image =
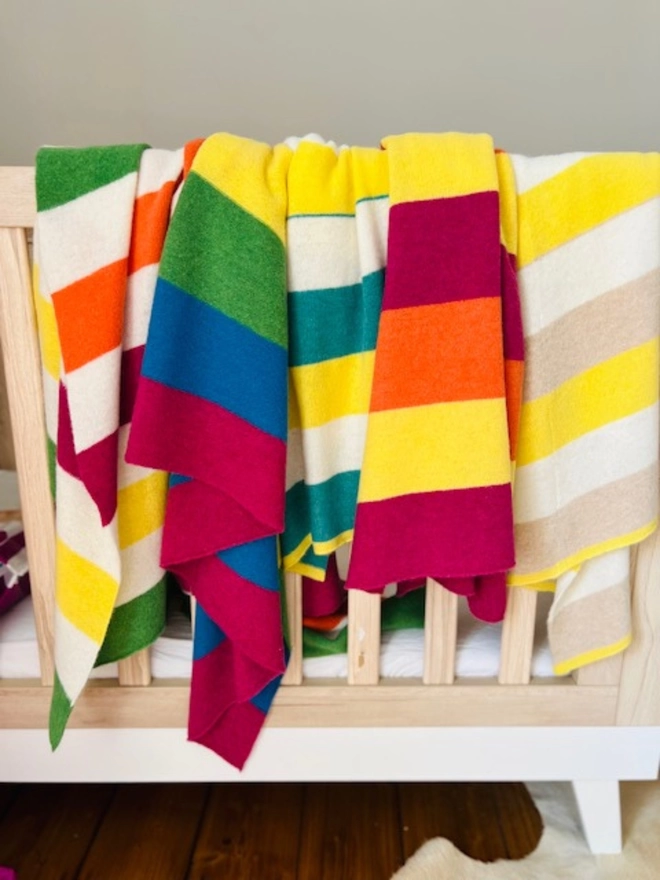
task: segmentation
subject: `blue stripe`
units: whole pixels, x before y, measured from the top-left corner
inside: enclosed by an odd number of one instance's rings
[[[262,430],[282,440],[286,439],[287,425],[286,384],[287,354],[286,350],[159,277],[142,370],[145,376],[173,388],[211,401]]]
[[[214,650],[226,639],[226,635],[206,613],[203,608],[199,600],[196,604],[196,611],[194,632],[193,653],[193,661],[202,659]]]
[[[289,366],[301,366],[375,349],[382,303],[385,275],[385,270],[379,270],[365,276],[360,283],[344,287],[290,292],[288,296],[289,308]]]
[[[217,553],[218,558],[240,576],[264,589],[275,592],[280,590],[280,581],[276,537],[270,536],[224,550]]]
[[[168,485],[170,489],[176,486],[190,482],[192,478],[188,476],[172,473],[168,476]]]
[[[267,714],[279,687],[282,677],[278,676],[270,682],[250,701],[254,706],[265,714]]]

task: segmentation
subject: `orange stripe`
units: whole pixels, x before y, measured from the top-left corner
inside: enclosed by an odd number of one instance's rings
[[[68,373],[86,364],[120,345],[122,339],[127,273],[127,258],[113,263],[58,291],[52,297],[59,330],[61,349],[65,369]]]
[[[195,157],[205,138],[199,138],[185,144],[184,149],[183,173],[185,178],[189,172]]]
[[[431,305],[388,310],[381,314],[377,346],[376,371],[374,377],[371,411],[376,411],[443,402],[503,397],[505,392],[503,363],[501,301],[497,296]]]
[[[171,203],[175,185],[175,181],[168,181],[158,191],[146,193],[135,201],[128,269],[129,275],[148,265],[159,262],[170,216]]]
[[[320,632],[329,632],[335,629],[346,619],[346,615],[328,615],[328,616],[316,618],[303,618],[303,626]]]
[[[511,460],[515,461],[516,457],[522,402],[524,371],[524,363],[519,360],[506,360],[504,367],[505,371],[507,412]]]

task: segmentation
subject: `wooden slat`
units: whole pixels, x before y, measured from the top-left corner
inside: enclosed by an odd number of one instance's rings
[[[500,687],[494,679],[443,686],[424,686],[420,680],[382,679],[378,685],[357,687],[331,681],[309,683],[306,679],[300,687],[280,688],[266,724],[277,727],[311,727],[468,726],[572,726],[613,725],[616,710],[617,688],[603,686],[579,687],[562,679],[535,680],[529,685]],[[186,728],[188,715],[189,687],[176,682],[158,679],[148,688],[121,688],[109,681],[92,679],[77,702],[68,727]],[[5,728],[43,728],[47,726],[50,688],[3,681],[0,687],[0,717]]]
[[[47,459],[40,356],[38,348],[26,239],[24,230],[0,228],[0,334],[10,408],[26,545],[29,560],[31,585],[39,650],[41,677],[44,684],[53,683],[54,581],[55,539],[54,514],[50,492]]]
[[[302,622],[302,576],[292,573],[286,573],[285,578],[286,604],[290,646],[290,656],[288,666],[282,681],[282,685],[300,685],[303,679]]]
[[[207,795],[207,786],[188,783],[184,784],[133,785],[120,786],[78,875],[79,880],[100,880],[107,877],[113,880],[136,880],[140,878],[153,878],[159,880],[182,880],[186,875]]]
[[[301,842],[298,880],[384,880],[391,877],[403,861],[400,840],[396,790],[393,784],[344,785],[334,783],[307,786],[300,838]]]
[[[301,816],[303,807],[303,786],[299,784],[219,784],[212,787],[186,880],[275,880],[296,880]]]
[[[358,590],[349,590],[348,596],[348,685],[373,685],[378,683],[380,672],[380,636],[381,598],[379,594],[373,594]]]
[[[36,218],[35,171],[33,167],[15,166],[17,167],[0,166],[0,227],[20,227],[27,228],[33,226]]]
[[[656,531],[644,541],[633,552],[633,582],[632,623],[634,636],[633,641],[624,653],[617,716],[617,725],[660,726],[660,532]]]
[[[424,651],[424,667],[423,680],[425,684],[453,684],[455,675],[458,603],[458,597],[433,580],[428,578],[426,588]]]
[[[520,588],[510,588],[508,593],[507,610],[503,625],[499,679],[500,684],[512,685],[529,683],[531,676],[531,664],[533,649],[537,599],[536,591]]]
[[[13,866],[20,878],[40,878],[44,880],[74,880],[92,840],[113,796],[115,789],[112,785],[87,784],[83,786],[75,785],[50,784],[22,786],[14,803],[0,824],[0,864]]]
[[[579,686],[608,685],[618,686],[621,678],[623,662],[623,654],[618,654],[614,656],[588,665],[577,670],[573,674],[573,678]]]
[[[118,663],[118,678],[120,686],[149,686],[152,680],[150,657],[150,650],[147,648],[132,655]]]

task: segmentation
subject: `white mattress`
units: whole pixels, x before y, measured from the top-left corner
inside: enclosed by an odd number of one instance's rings
[[[27,598],[0,619],[0,678],[38,678],[39,669],[32,603]],[[501,631],[501,625],[487,625],[474,620],[467,610],[464,600],[460,600],[457,652],[457,677],[493,677],[498,675]],[[381,675],[385,677],[421,677],[423,668],[423,631],[410,629],[384,633],[381,642]],[[192,644],[189,637],[183,639],[180,625],[174,622],[155,643],[151,652],[152,671],[155,678],[190,678],[192,663]],[[539,598],[532,674],[537,677],[551,677],[553,673],[545,623],[552,596],[542,593]],[[345,654],[304,660],[304,677],[309,678],[345,678],[347,674],[347,659]],[[94,670],[94,677],[117,677],[116,664],[109,664]]]

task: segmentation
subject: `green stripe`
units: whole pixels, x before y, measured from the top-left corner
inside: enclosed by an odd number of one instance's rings
[[[117,180],[138,169],[142,153],[147,148],[147,144],[134,144],[103,147],[77,148],[43,148],[38,151],[36,159],[36,191],[38,211],[43,211],[56,207]]]
[[[170,226],[160,266],[161,277],[262,336],[283,347],[287,345],[286,292],[286,258],[283,243],[272,230],[195,173],[191,171],[182,190],[173,220]]]
[[[49,738],[52,750],[55,750],[61,741],[69,718],[72,710],[72,705],[66,693],[56,672],[52,694],[49,719]]]
[[[309,485],[300,482],[291,487],[286,494],[286,525],[282,540],[282,552],[285,556],[294,551],[308,534],[312,534],[315,542],[329,542],[354,527],[360,471],[347,471],[335,475],[322,483]]]
[[[96,659],[95,666],[118,661],[152,644],[162,632],[166,621],[166,575],[157,584],[141,595],[114,609],[103,644]]]
[[[56,471],[57,449],[55,442],[49,437],[47,437],[47,455],[49,479],[51,494],[54,501],[56,497]]]
[[[375,350],[385,279],[385,270],[379,270],[367,275],[357,284],[345,287],[289,292],[289,333],[290,339],[289,360],[290,366],[302,366],[357,353]]]

